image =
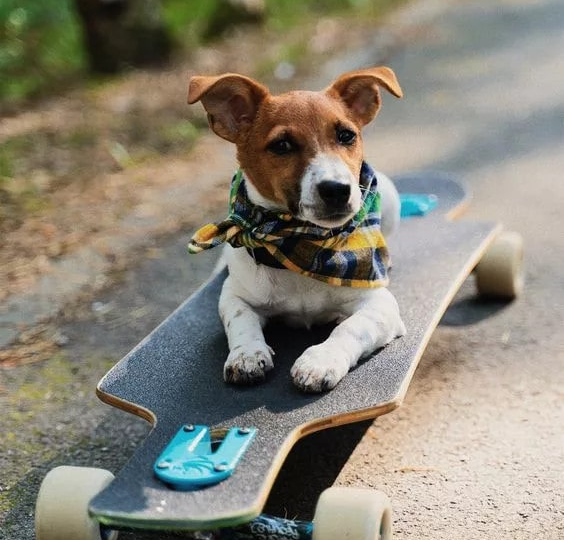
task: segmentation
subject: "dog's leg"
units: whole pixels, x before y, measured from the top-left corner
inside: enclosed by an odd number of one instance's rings
[[[234,292],[231,278],[227,277],[224,283],[219,302],[219,314],[224,326],[228,341],[230,351],[224,367],[224,379],[228,382],[239,384],[251,384],[264,380],[267,372],[274,367],[272,359],[273,352],[265,341],[262,329],[265,320],[246,302]]]
[[[326,341],[305,350],[292,367],[291,373],[297,387],[306,392],[318,392],[331,389],[356,365],[359,359],[386,345],[395,338],[404,334],[406,330],[400,316],[396,300],[386,288],[377,289],[367,298],[353,305],[352,314],[334,329]]]

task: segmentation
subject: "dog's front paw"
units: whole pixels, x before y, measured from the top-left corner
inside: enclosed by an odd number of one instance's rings
[[[267,372],[273,369],[272,353],[272,349],[253,348],[245,349],[237,347],[230,352],[224,367],[224,380],[229,383],[245,385],[253,384],[261,382],[265,380]]]
[[[298,358],[292,367],[291,372],[295,385],[301,390],[305,392],[320,392],[329,390],[335,387],[338,383],[349,371],[349,363],[342,352],[336,350],[332,350],[322,345],[317,345],[306,349],[302,355]]]

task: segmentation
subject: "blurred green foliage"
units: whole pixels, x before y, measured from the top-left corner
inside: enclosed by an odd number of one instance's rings
[[[274,30],[284,30],[299,22],[316,16],[346,12],[352,10],[359,11],[366,15],[372,15],[380,13],[383,9],[394,3],[398,3],[398,0],[265,0],[266,12],[266,24]],[[205,0],[199,1],[177,0],[162,0],[165,20],[174,38],[185,43],[187,39],[193,43],[199,42],[206,33],[207,24],[222,10],[223,0]]]
[[[307,19],[313,16],[336,14],[348,12],[352,10],[363,15],[376,15],[381,12],[382,7],[398,2],[398,0],[307,0],[303,1],[281,0],[265,0],[266,2],[268,17],[268,24],[273,28],[277,30],[282,30],[292,26],[301,20]]]
[[[36,94],[46,86],[50,86],[63,81],[83,67],[84,59],[79,26],[72,9],[72,0],[0,0],[0,100],[15,101]]]
[[[86,56],[83,49],[80,23],[74,11],[73,0],[0,0],[0,101],[5,103],[16,102],[62,85],[86,69]],[[266,0],[266,26],[276,31],[282,31],[303,20],[321,15],[340,13],[352,10],[367,15],[376,15],[400,0]],[[222,0],[162,0],[163,14],[168,31],[178,45],[189,48],[195,47],[204,40],[211,22],[222,8]]]

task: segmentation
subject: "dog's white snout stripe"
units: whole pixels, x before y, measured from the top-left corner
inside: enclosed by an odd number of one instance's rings
[[[326,206],[327,201],[323,194],[323,184],[330,183],[335,186],[341,184],[348,187],[348,194],[345,194],[346,200],[339,200],[339,206],[348,205],[351,211],[351,215],[357,212],[361,203],[361,192],[357,181],[348,166],[339,156],[326,153],[319,153],[310,162],[303,175],[301,185],[301,205],[302,213],[301,218],[325,226],[335,226],[327,222],[324,222],[322,216],[327,211]]]
[[[316,155],[305,170],[302,180],[302,203],[309,206],[315,205],[320,202],[320,191],[319,186],[325,182],[331,182],[343,184],[350,186],[354,184],[354,179],[350,170],[344,162],[337,156],[333,156],[329,154],[321,153]],[[351,195],[353,190],[351,189]]]
[[[332,181],[350,185],[354,179],[353,178],[350,170],[344,162],[338,157],[323,153],[317,155],[311,162],[308,168],[311,170],[312,180],[317,184],[326,181]]]

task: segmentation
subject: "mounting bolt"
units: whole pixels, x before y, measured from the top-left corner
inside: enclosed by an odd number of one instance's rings
[[[248,435],[250,433],[250,429],[246,427],[243,427],[238,429],[238,434],[243,435]]]
[[[223,472],[227,471],[229,467],[228,466],[226,463],[219,463],[214,466],[214,470],[217,472]]]
[[[186,432],[191,432],[195,430],[195,429],[194,425],[190,424],[187,424],[183,426],[183,431]]]
[[[160,469],[165,469],[170,468],[171,464],[169,462],[165,461],[161,461],[157,464],[157,468]]]

